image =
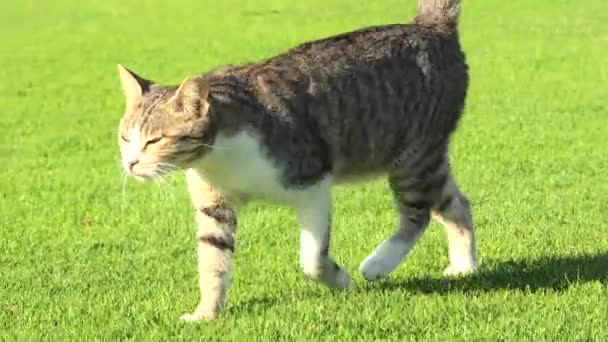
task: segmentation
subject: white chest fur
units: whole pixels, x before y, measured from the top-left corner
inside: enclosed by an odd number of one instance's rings
[[[220,135],[216,138],[213,149],[199,162],[194,167],[205,180],[221,191],[251,196],[257,199],[280,203],[291,202],[293,196],[292,192],[286,189],[281,182],[281,173],[274,163],[265,154],[257,137],[245,132],[228,137]]]

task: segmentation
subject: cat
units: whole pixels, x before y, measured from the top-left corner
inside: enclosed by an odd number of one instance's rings
[[[294,207],[300,228],[300,263],[305,276],[331,288],[353,289],[349,274],[330,257],[331,185],[387,176],[400,219],[395,232],[378,246],[360,265],[360,271],[368,281],[385,277],[404,260],[433,217],[445,226],[449,243],[450,264],[445,275],[471,274],[478,266],[474,227],[469,201],[459,189],[450,169],[448,150],[451,135],[456,130],[464,109],[469,80],[468,67],[459,39],[458,26],[461,3],[457,0],[419,0],[416,17],[409,23],[374,26],[302,44],[270,59],[256,63],[223,66],[187,79],[175,86],[164,86],[142,77],[120,64],[118,69],[126,100],[126,112],[120,122],[118,137],[124,171],[144,182],[178,170],[184,170],[197,224],[200,302],[193,313],[182,316],[187,322],[216,319],[226,305],[232,256],[235,251],[238,212],[250,201],[259,200]]]

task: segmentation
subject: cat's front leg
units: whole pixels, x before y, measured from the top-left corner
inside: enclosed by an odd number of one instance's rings
[[[187,175],[188,187],[196,213],[198,253],[198,264],[200,295],[200,302],[192,314],[183,315],[181,319],[187,321],[211,320],[216,318],[221,312],[227,300],[227,293],[229,288],[232,257],[235,247],[235,237],[237,221],[236,208],[229,203],[226,198],[209,185],[193,170],[188,170]]]
[[[331,183],[326,180],[304,191],[300,202],[296,207],[296,213],[301,230],[300,241],[300,264],[305,275],[309,278],[319,282],[330,288],[343,289],[353,289],[348,272],[344,268],[339,266],[330,256],[331,222],[331,193],[330,191]]]

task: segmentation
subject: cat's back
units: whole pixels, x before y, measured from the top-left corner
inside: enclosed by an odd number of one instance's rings
[[[315,130],[332,150],[331,154],[336,164],[345,166],[344,173],[351,173],[347,169],[352,165],[369,167],[369,171],[386,166],[411,138],[420,139],[419,127],[431,127],[432,134],[442,136],[450,134],[455,128],[463,107],[468,81],[468,73],[464,55],[456,32],[445,32],[414,24],[395,24],[367,28],[303,44],[260,65],[254,83],[260,86],[260,99],[283,112],[299,127],[298,131]]]
[[[399,117],[421,112],[422,103],[434,100],[432,95],[439,88],[447,88],[454,97],[463,99],[468,85],[468,69],[457,32],[446,32],[413,23],[374,26],[302,44],[264,62],[248,67],[250,84],[256,89],[262,102],[271,103],[268,107],[281,109],[295,115],[307,112],[321,120],[340,120],[346,115],[357,117],[363,115]]]
[[[316,105],[330,98],[338,100],[340,96],[347,97],[354,95],[360,100],[366,97],[383,97],[414,99],[411,88],[419,88],[433,86],[435,82],[452,82],[461,87],[466,87],[468,80],[468,69],[457,33],[439,31],[413,23],[373,26],[301,44],[280,54],[261,62],[220,68],[212,73],[217,80],[233,79],[236,88],[240,88],[257,97],[260,103],[272,111],[297,113],[306,110],[315,110]]]
[[[413,23],[373,26],[305,43],[295,47],[282,54],[276,56],[259,65],[257,70],[264,74],[264,70],[291,69],[293,73],[301,73],[300,77],[312,76],[316,73],[322,72],[328,77],[338,78],[351,76],[360,73],[368,73],[384,69],[391,71],[411,71],[425,67],[424,63],[439,69],[465,64],[457,32],[446,32]]]
[[[435,136],[447,136],[454,130],[462,109],[468,81],[467,67],[457,33],[435,30],[431,27],[411,23],[370,27],[302,44],[263,62],[224,69],[213,73],[212,92],[226,94],[233,112],[246,113],[241,121],[250,123],[263,133],[264,146],[277,158],[287,160],[292,156],[315,155],[307,159],[317,161],[323,170],[331,168],[342,176],[380,171],[392,162],[413,139],[421,139],[423,130]],[[297,164],[299,160],[292,160],[289,164]]]

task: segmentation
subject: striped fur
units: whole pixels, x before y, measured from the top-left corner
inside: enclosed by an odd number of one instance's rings
[[[252,200],[263,200],[290,206],[295,209],[300,227],[300,262],[305,276],[333,288],[352,288],[348,273],[330,257],[331,221],[331,189],[334,184],[383,176],[388,178],[399,219],[395,232],[379,245],[359,266],[364,277],[370,280],[382,278],[395,269],[409,254],[433,217],[445,225],[449,242],[451,263],[444,274],[454,275],[472,272],[477,265],[474,227],[469,201],[457,186],[449,165],[449,144],[464,109],[469,80],[467,63],[459,41],[458,26],[460,2],[456,0],[420,0],[416,18],[410,23],[369,27],[303,44],[259,63],[221,67],[185,80],[181,85],[163,86],[141,77],[123,67],[119,67],[127,102],[126,114],[120,122],[119,139],[126,172],[145,180],[164,175],[169,167],[187,169],[188,188],[197,214],[201,302],[193,314],[185,315],[184,319],[192,321],[216,318],[225,303],[230,274],[232,253],[236,250],[236,210]]]

